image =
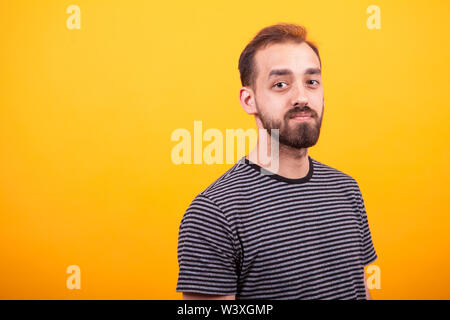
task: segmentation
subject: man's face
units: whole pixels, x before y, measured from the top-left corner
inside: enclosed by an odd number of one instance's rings
[[[319,137],[324,106],[323,89],[320,68],[320,63],[318,57],[308,44],[304,42],[300,44],[289,42],[280,44],[272,44],[256,53],[254,59],[257,72],[255,98],[255,104],[258,112],[256,116],[258,127],[266,129],[270,135],[270,129],[279,129],[279,143],[297,149],[310,147],[316,144]]]

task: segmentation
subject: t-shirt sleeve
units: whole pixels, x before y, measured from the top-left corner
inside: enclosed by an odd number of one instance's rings
[[[360,190],[358,185],[357,196],[358,207],[361,214],[362,222],[362,261],[364,266],[369,265],[377,259],[377,254],[373,244],[370,230],[367,215],[363,198]]]
[[[237,256],[234,244],[234,237],[229,223],[221,209],[212,201],[207,197],[203,195],[197,195],[186,211],[181,221],[179,231],[177,247],[179,270],[176,292],[187,292],[220,295],[229,295],[236,294],[237,282]]]

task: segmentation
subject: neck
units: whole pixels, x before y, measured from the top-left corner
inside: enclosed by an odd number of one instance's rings
[[[279,143],[278,170],[277,172],[271,170],[274,173],[289,179],[296,179],[304,177],[308,174],[310,167],[309,169],[308,148],[296,149]],[[270,170],[271,163],[265,163],[261,162],[258,156],[260,149],[260,140],[258,139],[257,145],[249,154],[246,158],[264,168]],[[261,152],[271,158],[271,139],[267,139],[267,147],[263,150]]]

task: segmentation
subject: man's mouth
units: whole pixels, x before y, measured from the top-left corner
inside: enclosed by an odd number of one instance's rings
[[[298,121],[305,121],[312,120],[313,118],[311,113],[307,112],[299,112],[301,113],[296,113],[291,116],[291,119]]]

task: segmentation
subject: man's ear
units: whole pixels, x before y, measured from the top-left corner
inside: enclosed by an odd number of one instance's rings
[[[239,92],[239,97],[240,103],[246,113],[250,115],[254,115],[257,114],[256,103],[255,104],[254,94],[253,90],[249,87],[242,87]]]

